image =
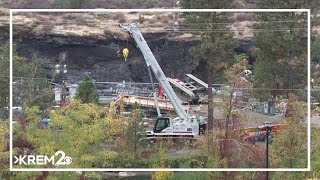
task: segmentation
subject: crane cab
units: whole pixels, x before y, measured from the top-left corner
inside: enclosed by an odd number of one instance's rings
[[[156,120],[155,125],[153,129],[153,135],[159,136],[157,135],[164,136],[189,136],[191,137],[196,136],[200,134],[200,130],[199,123],[195,120],[194,119],[191,123],[188,119],[188,123],[187,121],[180,121],[182,120],[178,118],[174,120],[168,117],[158,117]]]
[[[156,121],[153,131],[155,133],[159,133],[163,131],[164,130],[168,131],[172,131],[172,130],[171,126],[172,127],[171,121],[169,117],[158,117],[156,120]]]

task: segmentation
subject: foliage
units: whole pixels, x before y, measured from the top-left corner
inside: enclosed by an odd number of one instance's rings
[[[214,72],[215,77],[215,82],[224,82],[223,71],[227,66],[234,63],[234,49],[237,45],[237,44],[234,38],[234,33],[231,31],[220,31],[214,29],[229,29],[228,22],[231,23],[230,18],[231,13],[215,13],[217,12],[206,13],[200,12],[202,13],[184,13],[184,15],[188,21],[188,22],[194,24],[190,27],[193,29],[198,29],[201,31],[193,33],[201,36],[202,40],[199,45],[191,48],[190,51],[194,58],[198,58],[205,61],[207,65],[208,71]],[[186,0],[181,3],[184,8],[212,8],[216,9],[223,8],[228,8],[231,3],[231,0],[217,1],[190,1]]]
[[[165,164],[164,160],[165,154],[165,149],[163,148],[162,141],[160,144],[158,160],[153,166],[156,168],[169,168],[171,167],[166,167]],[[158,172],[154,172],[152,175],[152,180],[170,180],[173,176],[173,172],[165,171],[162,171]]]
[[[307,168],[307,128],[305,125],[306,110],[307,108],[306,104],[301,102],[297,100],[297,97],[291,94],[289,96],[288,109],[287,118],[285,119],[285,123],[286,127],[274,138],[270,147],[271,151],[271,161],[272,167],[301,168]]]
[[[307,71],[307,48],[306,43],[303,42],[307,36],[307,13],[297,13],[291,12],[285,13],[273,12],[271,13],[259,13],[255,14],[255,19],[257,22],[262,21],[265,23],[256,23],[254,27],[257,29],[264,29],[266,32],[255,32],[256,46],[254,53],[256,57],[253,70],[254,78],[254,87],[266,88],[266,92],[257,94],[257,95],[262,101],[266,101],[269,98],[275,98],[280,95],[286,96],[289,91],[275,90],[268,90],[271,89],[302,89],[306,87]],[[283,5],[282,3],[266,1],[261,1],[257,4],[259,8],[278,7]],[[292,1],[286,3],[286,7],[293,7],[297,8],[296,5],[302,5],[297,1]]]
[[[140,109],[133,109],[130,116],[128,120],[128,125],[125,131],[126,137],[126,142],[127,146],[130,146],[126,149],[130,152],[133,153],[134,158],[135,158],[139,155],[137,153],[138,146],[141,146],[142,144],[143,143],[139,140],[143,137],[144,137],[144,131],[145,131],[142,124],[142,119]]]
[[[311,9],[311,12],[316,12],[320,7],[319,1],[315,0],[301,0],[283,1],[279,2],[264,0],[260,0],[259,2],[258,0],[257,6],[260,8],[268,8],[283,9],[281,8],[296,9],[300,8],[302,9],[304,8]]]
[[[79,84],[76,96],[76,99],[78,99],[82,101],[84,103],[98,103],[99,97],[94,83],[93,82],[91,77],[87,75],[85,75],[81,82]]]
[[[0,95],[1,99],[0,100],[0,107],[8,107],[9,101],[8,103],[9,91],[9,43],[4,43],[0,48],[0,90],[1,88]]]
[[[183,13],[189,23],[194,25],[190,26],[194,29],[197,29],[195,34],[200,35],[202,39],[200,44],[190,49],[191,54],[195,57],[205,61],[207,69],[208,77],[207,81],[208,85],[208,131],[212,131],[213,125],[213,101],[212,87],[213,79],[216,83],[223,82],[224,79],[222,75],[224,69],[227,65],[232,64],[233,60],[234,49],[236,45],[232,31],[225,31],[225,29],[231,29],[227,22],[230,22],[230,13],[206,12],[194,12],[190,13]],[[217,9],[222,8],[229,8],[231,4],[232,0],[214,0],[210,1],[204,0],[195,1],[189,0],[184,0],[181,7],[190,9],[197,8]],[[224,31],[216,30],[213,29],[224,29]]]
[[[49,86],[44,69],[40,66],[39,59],[36,53],[33,54],[32,58],[28,59],[19,55],[16,51],[15,45],[13,47],[13,68],[12,66],[13,74],[13,81],[14,85],[13,94],[13,106],[21,106],[25,103],[31,106],[36,105],[40,105],[44,109],[50,105],[52,100],[52,94],[50,89],[49,91]],[[0,105],[1,108],[8,107],[9,99],[9,47],[9,43],[4,43],[0,48],[0,87],[1,89],[0,96],[1,94]]]
[[[0,120],[0,177],[7,178],[9,175],[9,120]]]
[[[116,153],[109,151],[103,151],[100,146],[104,141],[106,137],[104,130],[105,124],[104,118],[105,114],[104,109],[92,104],[82,104],[76,100],[70,100],[66,107],[51,112],[50,117],[50,123],[46,126],[39,127],[39,123],[41,119],[39,108],[35,107],[26,107],[25,111],[27,123],[24,131],[17,131],[22,128],[23,128],[21,123],[15,126],[14,132],[16,132],[13,140],[17,140],[20,138],[24,138],[35,148],[30,150],[37,154],[54,154],[57,150],[61,150],[72,157],[72,164],[67,167],[85,168],[96,167],[100,167],[105,163],[116,157]]]
[[[210,172],[176,172],[172,178],[174,180],[209,180],[209,176]]]
[[[13,81],[15,82],[13,94],[14,97],[13,100],[14,105],[23,105],[25,102],[29,106],[34,106],[36,105],[44,109],[52,105],[53,95],[50,85],[46,77],[46,74],[44,69],[39,62],[40,61],[37,54],[33,54],[32,58],[30,59],[16,55],[13,59],[13,74],[14,78]]]
[[[84,7],[89,4],[93,2],[92,0],[56,0],[55,2],[58,7],[58,8],[62,8],[69,9],[67,8],[74,9],[79,9]]]
[[[319,127],[312,127],[311,132],[311,170],[308,177],[316,179],[320,179],[320,150],[319,152],[320,146],[320,131]]]

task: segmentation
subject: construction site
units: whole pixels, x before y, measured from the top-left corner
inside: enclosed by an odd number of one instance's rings
[[[277,162],[284,152],[291,156],[300,156],[302,163],[307,157],[307,72],[306,23],[303,16],[288,29],[277,27],[271,30],[254,19],[255,13],[229,13],[232,21],[222,29],[221,22],[204,21],[213,29],[204,28],[201,23],[188,22],[195,17],[192,13],[168,12],[121,12],[117,13],[95,12],[82,13],[56,12],[29,13],[19,12],[13,15],[13,38],[15,49],[13,68],[13,113],[14,131],[31,128],[27,140],[22,140],[23,135],[16,134],[14,148],[20,148],[27,152],[48,153],[50,148],[40,142],[57,143],[59,148],[74,159],[69,167],[96,168],[260,168],[306,168],[306,163],[285,165]],[[275,55],[275,67],[267,61],[258,65],[262,56],[266,41],[259,41],[263,33],[270,34],[287,32],[299,41],[296,49],[283,56]],[[99,150],[90,150],[83,156],[71,148],[79,145],[71,144],[84,135],[89,135],[82,140],[88,142],[88,146]],[[205,38],[214,37],[217,44],[224,42],[223,38],[233,38],[237,43],[221,46],[217,52],[210,54],[214,45],[209,44]],[[295,151],[293,145],[287,150],[275,150],[280,147],[289,147],[282,141],[289,135],[302,152]],[[25,76],[20,68],[22,61],[23,56],[32,65],[29,76]],[[60,143],[71,141],[68,148]],[[33,126],[38,126],[38,130],[31,131]],[[275,54],[279,46],[273,45]],[[214,33],[221,33],[220,37],[215,37]],[[291,132],[296,132],[296,136],[290,136]],[[41,139],[37,133],[45,134]],[[206,12],[209,17],[216,16]],[[225,33],[232,34],[225,37]],[[193,27],[194,24],[202,27]]]

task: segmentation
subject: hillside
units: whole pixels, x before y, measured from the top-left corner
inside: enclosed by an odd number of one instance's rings
[[[77,82],[83,72],[92,72],[93,78],[99,81],[127,81],[148,82],[149,80],[145,63],[141,54],[135,46],[135,44],[129,36],[118,27],[118,23],[129,23],[135,20],[139,21],[140,28],[166,75],[182,79],[186,73],[192,73],[200,77],[201,79],[206,80],[206,72],[205,63],[199,59],[192,58],[189,52],[189,48],[196,45],[201,39],[197,36],[193,35],[189,32],[181,32],[178,30],[186,27],[182,25],[188,25],[183,18],[179,18],[179,27],[175,24],[178,14],[170,13],[122,13],[20,13],[14,14],[13,22],[14,40],[18,48],[18,52],[25,56],[30,57],[35,53],[37,53],[42,65],[47,69],[48,77],[52,76],[53,68],[56,63],[59,63],[59,54],[63,52],[68,52],[68,59],[67,64],[70,81]],[[239,38],[250,40],[242,40],[238,51],[250,53],[253,45],[250,41],[251,32],[243,33],[242,26],[251,25],[247,20],[242,23],[236,23],[233,28],[242,30],[234,34]],[[126,64],[122,58],[116,53],[126,47],[130,50],[129,60]]]

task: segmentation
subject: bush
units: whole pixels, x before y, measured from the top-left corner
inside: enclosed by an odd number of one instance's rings
[[[112,161],[113,167],[111,168],[131,168],[134,164],[135,166],[133,159],[128,153],[122,152],[122,153],[117,156],[117,157],[113,159],[113,163]],[[128,167],[129,166],[131,167]]]
[[[209,173],[211,172],[176,172],[172,178],[172,179],[177,180],[206,180],[210,179],[209,177]]]
[[[138,21],[140,24],[144,24],[143,23],[145,19],[143,15],[139,15]]]

